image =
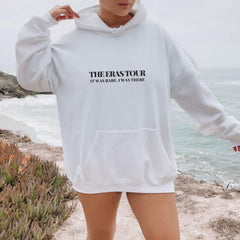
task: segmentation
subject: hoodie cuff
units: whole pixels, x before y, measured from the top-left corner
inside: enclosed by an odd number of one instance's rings
[[[49,12],[47,12],[42,15],[42,16],[47,22],[49,27],[59,24],[59,22],[53,18]]]
[[[220,132],[221,130],[221,137],[222,137],[229,140],[232,146],[232,147],[240,145],[240,122],[233,116],[229,116],[225,121],[218,126],[219,130]]]

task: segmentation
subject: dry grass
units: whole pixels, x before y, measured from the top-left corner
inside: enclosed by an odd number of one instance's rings
[[[215,231],[218,235],[218,240],[236,240],[235,236],[236,237],[240,235],[240,222],[234,219],[227,217],[220,217],[215,220],[210,220],[209,225],[210,228]]]

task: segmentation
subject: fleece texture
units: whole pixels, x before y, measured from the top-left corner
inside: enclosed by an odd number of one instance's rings
[[[99,5],[95,5],[78,11],[80,18],[74,18],[75,27],[55,42],[50,42],[50,28],[59,24],[47,11],[40,16],[33,15],[20,29],[16,44],[17,80],[24,89],[42,92],[50,91],[56,95],[59,120],[63,145],[64,163],[67,176],[71,181],[75,190],[79,192],[90,193],[95,193],[117,191],[128,192],[159,193],[174,192],[174,184],[177,174],[176,156],[174,150],[170,121],[170,100],[174,99],[180,107],[196,121],[197,130],[202,134],[209,135],[216,133],[222,140],[228,140],[231,146],[240,145],[240,122],[235,118],[227,114],[223,106],[209,88],[202,81],[195,61],[186,51],[171,35],[163,25],[148,16],[143,3],[137,0],[132,10],[134,17],[125,24],[117,28],[111,28],[98,16]]]

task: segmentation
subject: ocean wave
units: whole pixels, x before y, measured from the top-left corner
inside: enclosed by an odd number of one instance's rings
[[[222,85],[235,85],[240,86],[240,81],[234,81],[232,82],[218,82],[215,84]]]

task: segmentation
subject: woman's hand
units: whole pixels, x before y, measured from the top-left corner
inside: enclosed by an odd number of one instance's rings
[[[237,149],[240,153],[240,145],[238,146],[233,147],[233,149],[236,153]]]
[[[77,13],[73,11],[71,7],[69,5],[59,6],[61,5],[56,5],[56,6],[52,8],[49,12],[53,18],[57,21],[65,20],[69,19],[73,19],[74,17],[74,16],[78,18],[80,18],[80,17]]]

